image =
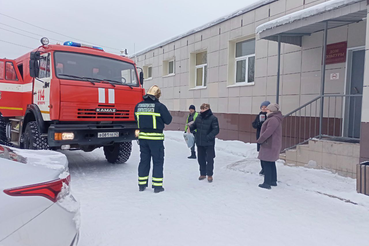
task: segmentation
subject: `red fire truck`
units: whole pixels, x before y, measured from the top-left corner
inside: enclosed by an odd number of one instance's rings
[[[104,52],[101,48],[68,41],[61,45],[49,45],[47,39],[43,38],[39,48],[14,60],[0,59],[0,143],[28,149],[80,149],[87,152],[103,146],[106,159],[111,163],[125,163],[131,154],[132,140],[136,139],[138,134],[137,125],[134,118],[134,109],[136,104],[141,101],[145,92],[142,86],[143,80],[143,73],[138,73],[134,62],[128,58]]]

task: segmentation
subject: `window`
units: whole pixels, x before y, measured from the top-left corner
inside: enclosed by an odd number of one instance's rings
[[[55,53],[55,66],[56,76],[61,79],[84,81],[109,80],[109,82],[117,84],[127,84],[137,86],[138,82],[136,71],[134,64],[101,56],[97,56],[79,53],[59,52],[59,51]]]
[[[168,74],[171,75],[169,74],[174,74],[174,60],[170,61],[168,63]]]
[[[145,65],[147,66],[143,66],[144,79],[146,80],[148,79],[152,79],[152,71],[153,73],[152,69],[153,71],[152,65]]]
[[[4,61],[0,61],[0,79],[4,79],[4,63],[5,65]]]
[[[163,61],[163,76],[167,76],[174,75],[175,73],[175,63],[174,59],[172,60]]]
[[[48,56],[42,56],[40,57],[39,74],[38,78],[49,78],[50,76],[50,54],[46,55]]]
[[[14,67],[12,62],[6,62],[6,66],[5,77],[6,80],[18,81],[18,80],[15,68]]]
[[[198,87],[204,87],[206,86],[207,74],[207,52],[196,53],[196,62],[195,71],[196,69],[195,76],[195,86]]]
[[[22,80],[23,78],[23,64],[19,64],[18,67],[18,69],[20,73]]]
[[[147,73],[147,77],[151,79],[152,77],[152,66],[150,66],[149,68],[148,66]]]
[[[250,83],[254,82],[255,62],[255,39],[251,40],[243,41],[242,42],[236,43],[235,62],[236,83]]]

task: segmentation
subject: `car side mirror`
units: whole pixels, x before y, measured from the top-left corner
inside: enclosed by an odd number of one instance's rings
[[[140,82],[143,87],[144,78],[144,74],[141,70],[140,75]]]
[[[39,75],[39,68],[40,52],[31,52],[30,57],[29,66],[30,72],[30,76],[34,78],[38,77]]]

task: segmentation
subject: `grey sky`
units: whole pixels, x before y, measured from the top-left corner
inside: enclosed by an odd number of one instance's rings
[[[136,52],[202,25],[238,10],[259,0],[229,0],[225,1],[203,0],[187,0],[183,1],[169,0],[138,0],[134,1],[120,0],[11,0],[0,0],[0,58],[15,58],[28,52],[40,44],[39,39],[43,36],[48,37],[52,43],[68,41],[79,41],[103,47],[105,51],[118,54],[120,50],[127,48],[130,55],[134,53],[134,46]],[[55,32],[50,32],[10,18],[1,14],[4,14],[29,23]],[[6,43],[4,41],[30,47],[28,48]],[[63,36],[55,33],[63,34],[70,37]]]

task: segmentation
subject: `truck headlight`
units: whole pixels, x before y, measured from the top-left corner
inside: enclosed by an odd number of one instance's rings
[[[74,133],[62,133],[61,136],[61,140],[73,140],[74,138]]]

